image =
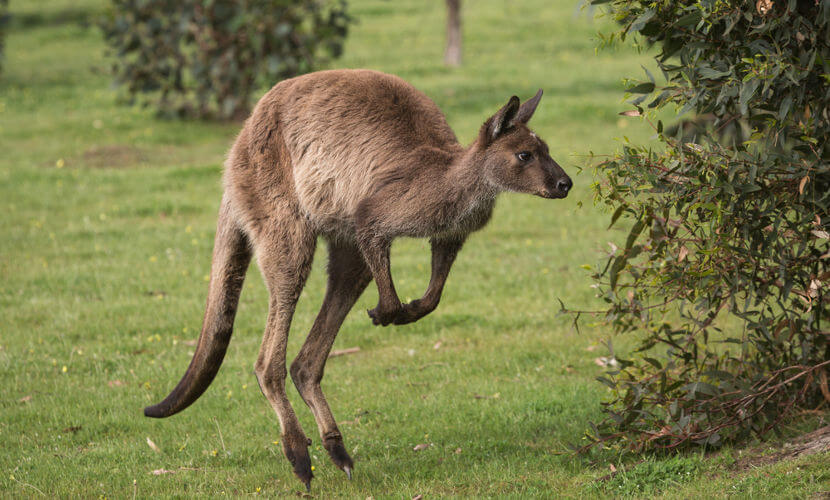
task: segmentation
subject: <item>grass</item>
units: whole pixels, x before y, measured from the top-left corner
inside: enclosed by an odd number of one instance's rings
[[[235,333],[225,363],[211,389],[190,409],[167,421],[145,419],[140,409],[166,395],[186,367],[201,320],[220,185],[221,163],[239,125],[157,121],[149,111],[116,105],[100,33],[90,22],[104,10],[104,0],[53,0],[49,2],[12,2],[13,20],[0,87],[0,299],[4,318],[0,336],[0,488],[2,496],[145,496],[292,494],[300,488],[280,450],[278,425],[252,374],[267,308],[267,293],[254,265],[243,293]],[[830,489],[827,454],[740,472],[729,468],[730,449],[713,459],[693,454],[677,457],[619,457],[606,450],[586,458],[569,456],[566,444],[577,442],[588,421],[598,419],[606,389],[592,379],[601,372],[589,348],[608,336],[599,326],[575,332],[569,318],[557,315],[559,297],[573,307],[596,307],[587,272],[579,266],[594,263],[617,233],[606,232],[608,216],[591,205],[590,174],[580,171],[588,152],[609,153],[625,135],[638,142],[649,141],[650,130],[635,120],[620,118],[622,77],[636,76],[649,59],[625,48],[594,54],[593,34],[605,25],[574,10],[575,0],[480,0],[465,7],[465,66],[455,70],[442,67],[442,2],[355,0],[349,3],[357,21],[338,67],[368,67],[401,75],[434,98],[463,142],[470,141],[483,121],[515,93],[527,99],[541,86],[546,94],[532,124],[577,183],[571,197],[557,202],[505,194],[490,225],[470,239],[453,270],[440,309],[412,326],[373,328],[364,311],[376,303],[376,290],[371,286],[342,327],[335,349],[359,346],[361,352],[329,360],[323,386],[357,465],[352,483],[327,460],[309,412],[292,387],[288,390],[306,433],[313,438],[314,495],[321,497],[502,496],[724,496],[728,495],[805,496]],[[394,275],[402,299],[418,296],[428,280],[429,250],[425,241],[398,241],[393,250]],[[321,245],[315,268],[297,307],[288,353],[296,353],[323,297],[325,249]],[[610,481],[596,482],[612,464],[630,466]]]

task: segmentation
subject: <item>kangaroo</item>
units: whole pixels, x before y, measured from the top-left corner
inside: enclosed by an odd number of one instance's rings
[[[297,477],[310,489],[312,474],[308,448],[310,444],[285,393],[287,337],[295,306],[310,270],[318,236],[328,243],[328,283],[322,307],[290,370],[291,379],[316,420],[321,440],[332,461],[351,478],[354,465],[320,386],[329,353],[343,320],[369,283],[374,279],[380,300],[368,314],[374,325],[407,324],[422,318],[437,307],[451,267],[467,236],[489,222],[498,193],[511,191],[564,199],[573,185],[571,180],[549,154],[548,146],[526,127],[541,98],[542,90],[522,105],[515,95],[482,125],[476,139],[467,148],[461,146],[435,102],[399,77],[368,70],[333,70],[307,74],[280,82],[261,98],[232,146],[225,165],[223,195],[219,211],[206,308],[195,354],[181,381],[162,402],[144,409],[145,416],[158,418],[171,416],[190,406],[210,385],[222,363],[232,332],[239,297],[249,263],[254,254],[269,292],[269,312],[255,371],[261,390],[276,412],[280,426],[283,451]],[[402,304],[390,275],[390,245],[395,237],[430,237],[432,257],[430,281],[422,298]]]

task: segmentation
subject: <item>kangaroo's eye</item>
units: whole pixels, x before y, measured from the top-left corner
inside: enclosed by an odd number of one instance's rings
[[[531,160],[532,156],[531,152],[523,151],[516,154],[516,156],[520,162],[527,162]]]

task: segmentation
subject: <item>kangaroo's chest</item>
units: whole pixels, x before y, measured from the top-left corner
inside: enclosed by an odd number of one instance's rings
[[[452,237],[465,236],[482,228],[488,223],[492,215],[495,199],[484,199],[482,200],[475,200],[466,206],[462,206],[456,213],[446,214],[449,216],[439,217],[434,227],[434,233],[428,236],[447,237]]]

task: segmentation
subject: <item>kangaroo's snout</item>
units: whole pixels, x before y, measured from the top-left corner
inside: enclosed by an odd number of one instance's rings
[[[573,185],[572,180],[566,175],[556,180],[554,185],[550,186],[541,193],[539,195],[545,198],[552,199],[559,199],[567,197],[567,196]]]
[[[552,165],[547,168],[544,190],[542,196],[551,199],[558,199],[565,198],[573,187],[573,183],[571,179],[557,163],[552,161]]]
[[[556,190],[560,193],[562,198],[566,197],[573,185],[572,181],[567,175],[561,179],[557,181],[556,186]]]

